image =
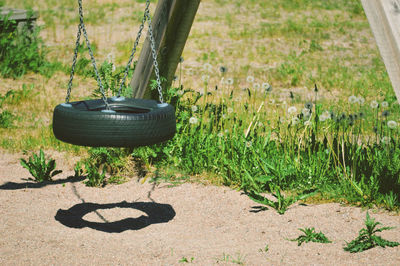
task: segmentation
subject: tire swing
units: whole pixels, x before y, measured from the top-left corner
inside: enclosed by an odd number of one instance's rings
[[[86,30],[83,18],[82,0],[78,0],[80,21],[69,82],[67,91],[66,102],[56,106],[53,115],[53,132],[56,138],[65,142],[76,145],[96,147],[136,147],[159,143],[171,139],[176,131],[175,109],[169,104],[164,102],[158,66],[149,8],[150,0],[146,0],[146,6],[143,18],[123,77],[117,95],[107,99],[98,71]],[[159,94],[159,101],[143,99],[124,98],[121,94],[131,64],[146,21],[147,20],[154,67],[157,80],[157,87]],[[102,98],[90,100],[70,102],[70,97],[80,39],[82,31],[83,32]]]

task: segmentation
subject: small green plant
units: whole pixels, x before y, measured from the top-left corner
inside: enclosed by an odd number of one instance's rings
[[[96,166],[89,162],[85,162],[85,167],[87,174],[87,179],[84,183],[88,186],[91,187],[101,187],[105,185],[105,184],[106,174],[105,176],[106,171],[104,167],[102,170],[99,170]]]
[[[77,178],[83,176],[85,172],[81,161],[77,162],[74,168],[74,177]]]
[[[191,257],[190,260],[188,258],[184,257],[183,257],[178,261],[181,263],[192,263],[194,261],[194,257]]]
[[[303,229],[299,228],[300,231],[304,233],[304,235],[301,235],[299,236],[295,239],[291,239],[291,241],[297,241],[299,247],[302,243],[306,242],[306,243],[310,242],[325,243],[331,243],[331,241],[321,232],[318,233],[316,232],[314,227],[310,228],[305,228]]]
[[[386,227],[378,228],[376,227],[382,223],[378,222],[375,222],[375,219],[371,218],[367,211],[366,216],[365,224],[366,228],[361,229],[357,238],[347,244],[343,249],[352,253],[360,252],[379,246],[385,248],[386,246],[390,247],[394,247],[400,245],[400,243],[386,240],[379,236],[375,235],[376,233],[381,232],[385,230],[390,230],[395,228],[393,227]]]
[[[20,160],[21,165],[28,170],[33,177],[34,177],[37,182],[49,181],[56,175],[62,172],[61,170],[55,170],[56,166],[56,164],[55,160],[50,158],[48,162],[46,162],[46,158],[41,148],[39,154],[40,155],[34,154],[30,156],[28,161],[22,158]]]
[[[269,250],[269,245],[267,244],[262,250],[260,247],[259,252],[263,253],[267,253]]]
[[[254,191],[245,191],[245,192],[253,201],[269,206],[273,208],[280,214],[284,214],[287,210],[289,206],[298,201],[306,198],[315,194],[316,193],[315,191],[303,193],[298,195],[285,197],[282,193],[280,188],[276,185],[270,185],[270,187],[271,191],[275,191],[271,193],[276,199],[276,201],[271,200],[265,197]]]

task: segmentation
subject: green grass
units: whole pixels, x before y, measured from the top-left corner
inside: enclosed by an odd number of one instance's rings
[[[284,213],[296,200],[317,201],[332,200],[362,206],[378,206],[394,211],[399,209],[400,171],[399,128],[389,128],[388,121],[399,122],[399,108],[383,64],[359,1],[279,0],[272,3],[260,0],[244,1],[203,0],[183,55],[185,59],[178,68],[177,79],[165,97],[176,107],[178,132],[174,139],[164,144],[136,149],[128,153],[124,150],[103,150],[107,162],[97,162],[86,167],[101,175],[94,185],[102,185],[108,182],[121,182],[118,176],[130,175],[132,159],[145,167],[154,180],[170,180],[174,184],[200,176],[210,182],[246,191],[249,196]],[[58,142],[52,134],[51,121],[53,107],[64,100],[77,23],[76,3],[72,1],[41,0],[37,1],[5,1],[5,5],[38,10],[41,23],[34,48],[43,49],[44,53],[35,58],[34,68],[20,70],[17,80],[7,76],[1,80],[7,89],[0,90],[0,147],[13,151],[51,149],[87,156],[93,159],[97,151]],[[143,10],[143,1],[114,3],[110,2],[99,3],[85,3],[89,35],[109,95],[115,91],[132,43],[131,30]],[[95,96],[97,88],[85,46],[81,45],[72,97],[76,100]],[[15,46],[15,58],[32,58],[30,49],[23,51]],[[104,178],[100,178],[105,164],[117,164],[115,173],[104,173]],[[348,103],[351,95],[364,98],[365,104]],[[312,102],[309,119],[303,115],[304,104]],[[13,68],[10,60],[0,70],[6,72]],[[275,193],[275,200],[266,200],[264,193]],[[301,196],[311,191],[318,191],[307,200]],[[272,84],[272,92],[263,90],[264,83]],[[375,109],[370,107],[371,102],[377,100],[381,105]],[[290,115],[288,109],[293,106],[298,109]],[[99,30],[110,29],[107,34],[98,34]],[[314,83],[318,84],[318,92],[314,91]],[[36,62],[47,62],[42,66]],[[226,71],[220,72],[222,65]]]

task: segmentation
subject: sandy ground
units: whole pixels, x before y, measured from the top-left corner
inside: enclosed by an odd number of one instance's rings
[[[155,187],[151,184],[142,184],[134,180],[125,184],[98,188],[87,188],[81,181],[66,179],[72,172],[65,167],[54,183],[37,184],[27,180],[29,173],[19,165],[19,155],[1,154],[0,159],[0,265],[181,265],[184,258],[198,265],[230,264],[259,265],[281,265],[285,264],[306,265],[400,265],[400,248],[376,248],[357,254],[351,254],[343,250],[344,242],[353,240],[363,226],[366,212],[359,208],[347,207],[336,204],[310,205],[294,205],[283,216],[270,209],[256,213],[252,211],[257,205],[239,192],[222,187],[206,186],[195,184],[185,184],[171,188],[164,184]],[[299,236],[298,228],[315,227],[317,231],[323,231],[333,244],[307,243],[300,246],[288,240]],[[371,213],[371,215],[386,226],[398,226],[394,230],[382,232],[382,236],[388,240],[400,241],[400,217],[384,213]],[[267,244],[269,251],[263,251]]]

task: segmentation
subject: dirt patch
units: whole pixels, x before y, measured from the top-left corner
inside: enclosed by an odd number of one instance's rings
[[[0,265],[42,265],[46,264],[75,265],[93,264],[100,265],[181,265],[179,261],[185,258],[189,261],[193,258],[193,264],[203,265],[243,263],[247,265],[306,264],[336,265],[361,264],[397,265],[400,260],[400,248],[375,248],[359,254],[353,254],[343,251],[343,245],[357,236],[358,232],[364,225],[365,211],[358,208],[342,206],[338,204],[308,205],[294,205],[283,216],[270,209],[256,213],[250,211],[257,205],[239,192],[222,187],[207,186],[196,184],[185,184],[170,188],[165,184],[157,186],[148,183],[142,184],[136,180],[123,184],[100,189],[86,187],[81,181],[66,179],[73,172],[59,164],[64,171],[54,183],[36,184],[26,180],[30,174],[18,164],[19,155],[1,154],[0,159]],[[300,246],[288,240],[297,237],[300,233],[297,228],[315,227],[317,231],[322,231],[334,243],[328,244],[308,243]],[[386,226],[398,226],[394,230],[382,232],[381,236],[392,241],[400,241],[400,216],[371,212],[371,216]],[[268,252],[263,251],[267,244],[269,248]]]

